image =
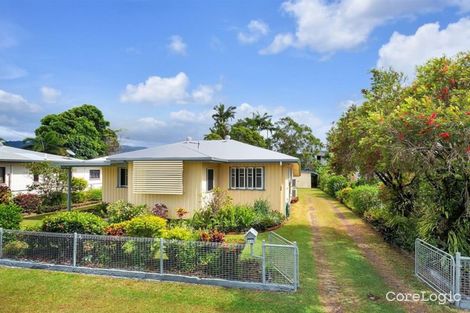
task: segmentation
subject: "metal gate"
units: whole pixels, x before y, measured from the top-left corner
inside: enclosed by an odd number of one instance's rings
[[[425,242],[419,239],[417,239],[415,243],[415,272],[418,277],[438,293],[444,293],[454,295],[455,293],[455,259],[452,255]]]
[[[284,285],[292,285],[296,290],[299,285],[299,269],[298,250],[297,243],[288,240],[274,232],[270,232],[268,235],[268,241],[263,246],[266,265],[266,278],[268,282]]]

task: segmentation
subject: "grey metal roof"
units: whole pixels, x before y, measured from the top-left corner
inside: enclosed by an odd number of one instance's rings
[[[165,145],[109,156],[106,158],[111,161],[159,160],[173,160],[231,162],[299,162],[298,158],[277,152],[236,141],[228,138],[228,140],[210,140],[186,141]]]
[[[0,144],[0,162],[24,163],[37,162],[42,162],[46,161],[54,163],[65,163],[69,162],[78,161],[78,159],[62,156],[40,152],[33,151],[17,148],[7,146]]]

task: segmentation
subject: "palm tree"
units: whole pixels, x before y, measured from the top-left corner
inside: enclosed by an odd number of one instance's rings
[[[229,106],[226,108],[224,104],[220,103],[219,105],[214,106],[215,113],[211,116],[214,120],[214,126],[210,129],[211,133],[218,134],[222,139],[230,133],[230,126],[229,122],[235,117],[236,106]]]

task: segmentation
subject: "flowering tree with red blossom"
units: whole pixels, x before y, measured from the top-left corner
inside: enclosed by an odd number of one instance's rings
[[[363,175],[373,175],[383,182],[390,195],[389,209],[403,216],[416,219],[419,235],[446,248],[470,253],[470,53],[464,53],[452,58],[443,57],[431,60],[417,69],[416,78],[410,83],[406,84],[401,74],[391,71],[373,71],[371,88],[363,91],[365,100],[363,106],[350,108],[342,117],[330,132],[328,137],[332,168],[343,173],[358,171]]]

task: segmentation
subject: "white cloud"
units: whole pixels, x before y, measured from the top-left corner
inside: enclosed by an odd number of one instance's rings
[[[190,82],[189,78],[183,71],[172,77],[151,76],[146,81],[136,85],[128,84],[124,92],[121,96],[121,102],[144,102],[158,105],[161,104],[170,104],[175,103],[179,104],[190,103],[210,103],[213,99],[217,91],[218,91],[222,88],[222,84],[210,85],[202,85],[191,91],[188,90]]]
[[[50,87],[46,86],[42,86],[40,90],[42,97],[43,101],[49,103],[53,103],[57,102],[57,101],[61,95],[61,91],[57,89]]]
[[[166,126],[166,122],[162,121],[152,117],[144,117],[137,120],[139,127],[152,127],[150,128],[162,127]]]
[[[265,48],[260,50],[259,53],[263,55],[272,54],[276,54],[284,50],[293,44],[295,40],[293,35],[289,33],[284,33],[286,34],[277,34],[272,42],[269,46]]]
[[[238,33],[238,41],[244,44],[251,44],[256,42],[262,37],[268,34],[269,30],[269,28],[268,24],[267,24],[261,20],[252,20],[248,23],[247,27],[247,31],[241,32]]]
[[[392,20],[444,9],[450,6],[458,6],[462,10],[469,4],[461,0],[396,0],[392,1],[386,0],[342,0],[329,2],[322,0],[288,0],[281,5],[282,10],[294,18],[296,22],[296,33],[285,33],[276,35],[271,45],[259,52],[263,54],[271,54],[278,53],[289,47],[305,49],[324,54],[331,53],[340,50],[349,50],[357,47],[366,42],[373,30],[382,25]]]
[[[451,23],[446,28],[440,29],[439,23],[433,23],[425,24],[418,28],[415,34],[409,36],[394,32],[389,41],[380,48],[379,53],[379,59],[376,65],[380,68],[386,68],[391,67],[396,70],[403,72],[410,77],[414,76],[415,67],[424,63],[429,59],[435,57],[439,57],[444,55],[453,56],[459,52],[469,50],[470,48],[470,18],[463,18],[455,23]]]
[[[191,94],[194,102],[201,103],[210,103],[214,97],[215,93],[221,90],[223,85],[219,84],[215,84],[217,85],[200,85],[197,89],[193,90]]]
[[[168,44],[168,48],[172,53],[180,55],[186,55],[187,51],[187,46],[185,42],[183,41],[182,37],[178,36],[179,35],[175,35],[170,37],[170,43]]]
[[[185,73],[181,72],[175,76],[166,78],[157,76],[151,76],[144,82],[136,85],[128,84],[125,91],[121,97],[121,101],[126,102],[147,102],[156,104],[169,103],[185,103],[189,95],[186,90],[189,83],[189,78]]]
[[[27,137],[34,137],[34,133],[22,131],[19,131],[9,127],[1,126],[0,127],[0,138],[2,138],[6,140],[22,140],[26,138]]]
[[[34,113],[39,111],[40,107],[27,101],[25,98],[20,95],[14,94],[0,89],[0,111],[6,112],[8,113],[12,112],[29,113]]]
[[[4,62],[0,62],[0,79],[4,80],[8,80],[17,79],[25,76],[28,74],[27,71],[13,64],[9,64]]]
[[[211,110],[203,112],[194,112],[187,110],[180,110],[178,111],[172,112],[171,111],[170,116],[173,121],[188,123],[200,123],[204,124],[209,125],[212,123],[212,117],[213,111]]]

